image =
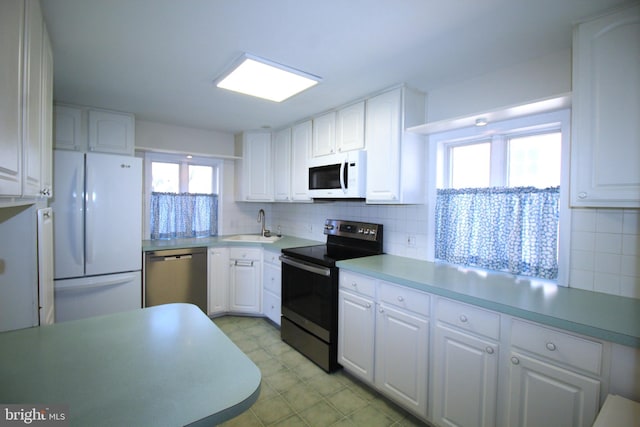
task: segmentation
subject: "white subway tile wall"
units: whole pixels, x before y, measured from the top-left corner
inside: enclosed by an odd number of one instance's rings
[[[569,282],[571,287],[636,298],[640,298],[640,211],[632,209],[572,209],[572,220],[570,275]]]
[[[285,204],[227,203],[223,217],[223,234],[259,232],[260,226],[256,221],[258,209],[263,208],[267,214],[267,226],[275,231],[279,225],[283,234],[322,242],[326,240],[322,228],[325,218],[345,219],[384,224],[384,253],[426,260],[427,248],[427,219],[429,212],[427,205],[395,206],[367,205],[363,202],[327,202],[308,204]],[[636,298],[640,298],[640,211],[633,209],[572,209],[571,253],[569,283],[570,287]]]

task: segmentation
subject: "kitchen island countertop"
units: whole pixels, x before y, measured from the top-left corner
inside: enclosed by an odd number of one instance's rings
[[[495,273],[390,255],[378,255],[370,257],[340,261],[336,264],[339,268],[367,275],[427,292],[543,324],[628,346],[640,348],[640,299],[630,298],[560,286],[546,282],[517,278],[507,274]]]
[[[203,313],[192,304],[168,304],[143,309],[1,333],[0,342],[0,403],[68,405],[70,426],[208,426],[217,424],[234,417],[248,409],[257,399],[260,391],[261,373],[257,366]]]

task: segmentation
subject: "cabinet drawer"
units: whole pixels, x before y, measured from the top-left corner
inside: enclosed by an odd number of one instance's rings
[[[511,345],[547,358],[599,375],[601,371],[602,351],[602,344],[575,336],[515,319],[512,323],[511,334]]]
[[[251,260],[261,260],[261,249],[256,249],[240,247],[236,247],[234,248],[230,248],[229,255],[232,260],[240,259],[240,260],[244,259]]]
[[[430,296],[427,294],[410,288],[393,284],[386,282],[381,282],[379,287],[378,294],[379,301],[385,303],[421,314],[428,315],[429,313]]]
[[[281,269],[271,264],[265,263],[263,266],[263,285],[266,290],[270,291],[279,297],[281,294]]]
[[[441,298],[437,302],[436,312],[438,321],[439,320],[465,330],[497,340],[499,339],[500,327],[500,316],[496,313],[466,304]]]
[[[279,266],[281,263],[279,258],[281,254],[280,252],[264,251],[264,262],[266,263],[270,263]]]
[[[371,297],[375,297],[375,286],[376,280],[373,278],[341,270],[339,274],[339,282],[340,288],[366,295]]]

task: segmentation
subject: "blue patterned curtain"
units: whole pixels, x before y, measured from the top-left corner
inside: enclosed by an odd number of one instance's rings
[[[559,207],[559,187],[541,189],[530,187],[503,188],[498,187],[490,188],[438,189],[436,208],[436,235],[435,258],[456,264],[506,271],[514,274],[549,279],[557,278],[558,271],[557,258]]]
[[[218,196],[214,194],[172,193],[151,192],[151,239],[216,236],[217,230]]]

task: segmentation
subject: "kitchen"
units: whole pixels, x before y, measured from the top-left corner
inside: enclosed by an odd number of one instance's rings
[[[211,130],[185,122],[177,123],[159,113],[146,117],[138,113],[143,109],[133,102],[130,108],[118,107],[105,91],[99,101],[81,101],[70,96],[55,100],[135,113],[135,149],[176,152],[176,140],[180,141],[180,150],[222,159],[220,235],[255,233],[259,229],[254,217],[258,209],[265,209],[269,228],[275,230],[279,225],[283,234],[319,242],[324,241],[322,226],[326,218],[346,218],[385,225],[385,253],[417,259],[427,259],[429,235],[427,220],[430,215],[429,205],[373,205],[362,202],[302,203],[236,203],[234,185],[237,154],[234,145],[234,133],[245,130],[259,130],[266,123],[278,123],[274,129],[367,96],[400,81],[411,80],[400,73],[383,85],[352,88],[352,96],[339,98],[335,96],[320,106],[300,96],[290,100],[302,112],[286,117],[267,118],[244,126],[232,125],[234,117],[227,118],[230,129],[220,126]],[[439,86],[426,85],[428,122],[436,122],[454,117],[465,117],[511,105],[518,105],[572,91],[572,66],[570,33],[566,34],[562,48],[527,56],[521,52],[507,62],[497,61],[491,68],[487,65],[475,75],[462,73],[453,80],[442,80]],[[571,240],[571,256],[581,261],[571,263],[569,286],[638,299],[637,253],[612,250],[612,240],[638,243],[638,210],[633,208],[619,209],[573,209]],[[17,241],[14,222],[21,228],[29,219],[16,215],[2,227],[2,241]],[[56,54],[54,63],[64,69],[65,57]],[[20,245],[30,258],[34,258],[35,248]],[[16,255],[3,255],[7,266]],[[595,7],[590,13],[573,19],[583,18],[601,11]],[[206,70],[207,78],[214,79],[216,71]],[[451,73],[463,71],[450,63]],[[131,38],[145,40],[144,35],[136,33]],[[189,110],[193,118],[203,113]],[[101,10],[97,14],[109,16],[109,11]],[[584,245],[586,239],[600,244]],[[126,71],[119,69],[112,75],[120,75]],[[54,50],[60,41],[53,37]],[[588,259],[609,261],[588,263]],[[272,11],[264,17],[274,19]],[[351,78],[354,87],[359,77]],[[85,90],[89,92],[90,83],[85,83]],[[11,250],[3,243],[3,252]],[[26,274],[34,274],[31,269],[25,269]],[[451,43],[463,43],[456,38]],[[155,99],[149,95],[140,99]],[[241,116],[237,109],[232,115]],[[571,277],[580,278],[572,282]]]

